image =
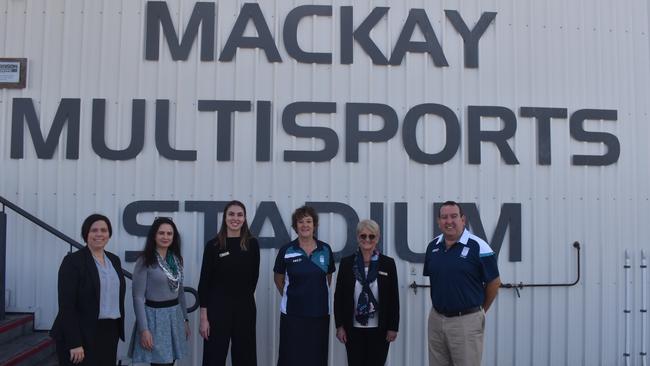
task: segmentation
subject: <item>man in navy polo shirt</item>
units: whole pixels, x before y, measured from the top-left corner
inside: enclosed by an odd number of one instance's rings
[[[432,307],[428,321],[428,334],[429,366],[477,366],[481,364],[485,318],[485,314],[495,298],[500,285],[500,281],[496,256],[487,243],[465,229],[466,219],[461,207],[455,201],[446,201],[440,208],[437,221],[442,233],[427,245],[423,274],[430,277]]]

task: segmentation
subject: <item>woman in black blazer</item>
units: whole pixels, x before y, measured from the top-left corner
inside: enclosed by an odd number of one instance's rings
[[[115,366],[118,338],[124,340],[124,308],[125,280],[122,272],[120,258],[104,249],[113,232],[109,219],[103,215],[93,214],[86,218],[81,229],[82,236],[87,245],[83,249],[67,255],[63,260],[58,273],[58,298],[59,310],[50,334],[55,340],[60,365],[72,365]]]
[[[359,247],[355,254],[342,259],[336,285],[334,300],[334,313],[338,340],[345,344],[349,366],[380,366],[385,364],[390,343],[396,339],[399,321],[399,302],[398,283],[395,263],[393,259],[378,252],[376,248],[379,238],[379,226],[374,220],[362,220],[357,227],[357,236]]]

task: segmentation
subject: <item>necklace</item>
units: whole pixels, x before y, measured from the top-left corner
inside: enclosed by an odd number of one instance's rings
[[[163,259],[156,251],[156,256],[159,266],[167,277],[169,286],[171,291],[175,293],[178,292],[181,283],[183,278],[183,270],[182,266],[176,257],[172,253],[172,260],[175,265],[177,269],[176,274],[172,273],[174,272],[170,267],[165,259]]]

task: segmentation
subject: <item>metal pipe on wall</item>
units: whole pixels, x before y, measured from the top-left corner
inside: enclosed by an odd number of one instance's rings
[[[0,320],[4,320],[5,316],[5,292],[6,270],[6,254],[7,216],[4,210],[4,205],[2,205],[2,210],[0,213]]]
[[[625,288],[624,311],[624,320],[625,328],[624,335],[625,339],[624,346],[624,351],[623,355],[626,366],[630,366],[630,319],[631,313],[630,306],[631,302],[630,300],[631,296],[630,281],[631,260],[628,252],[626,249],[625,254],[624,274]]]
[[[647,271],[647,259],[644,251],[641,251],[641,263],[640,267],[641,275],[641,307],[640,311],[641,325],[641,344],[640,357],[642,366],[647,366],[647,350],[646,346],[647,320],[647,313],[648,309],[647,302],[647,295],[646,290],[648,286]]]

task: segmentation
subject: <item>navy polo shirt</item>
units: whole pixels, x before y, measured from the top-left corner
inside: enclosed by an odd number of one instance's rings
[[[449,313],[460,311],[482,305],[485,297],[485,285],[499,276],[496,257],[489,245],[483,240],[465,229],[457,243],[447,249],[444,238],[442,234],[429,243],[426,251],[423,275],[430,277],[431,291],[431,298],[433,306],[438,312]]]
[[[274,272],[285,275],[285,285],[281,302],[281,313],[289,315],[307,317],[322,317],[330,314],[330,294],[327,276],[335,271],[334,259],[330,246],[324,242],[316,240],[317,246],[309,257],[300,247],[297,239],[281,248],[276,258]]]

